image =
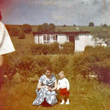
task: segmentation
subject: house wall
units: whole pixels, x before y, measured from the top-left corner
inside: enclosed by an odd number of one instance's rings
[[[92,39],[92,35],[82,34],[81,34],[75,37],[75,52],[80,51],[84,51],[85,47],[88,46],[94,46],[95,44],[95,43]]]
[[[69,41],[69,39],[67,35],[61,34],[59,35],[58,36],[58,40],[59,44],[62,44],[68,41]]]
[[[61,35],[58,35],[58,40],[56,41],[60,44],[62,44],[68,41],[69,41],[68,36],[63,34],[59,34]],[[43,35],[39,35],[38,37],[37,33],[34,38],[36,44],[41,43],[43,43]]]
[[[43,43],[43,37],[42,36],[44,35],[38,35],[36,34],[34,38],[34,40],[36,44]]]
[[[76,36],[75,37],[75,52],[82,51],[84,51],[85,47],[88,46],[95,46],[95,41],[92,40],[92,35],[87,34],[89,35],[85,34],[81,34]],[[60,44],[62,44],[69,41],[69,36],[68,36],[64,34],[59,34],[58,37],[57,42]],[[39,35],[38,37],[37,33],[34,38],[35,42],[35,43],[39,44],[37,43],[43,43],[43,37],[42,36],[44,35]]]

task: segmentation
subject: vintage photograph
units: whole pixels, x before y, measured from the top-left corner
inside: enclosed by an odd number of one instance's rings
[[[110,110],[110,0],[0,0],[0,110],[65,110]]]

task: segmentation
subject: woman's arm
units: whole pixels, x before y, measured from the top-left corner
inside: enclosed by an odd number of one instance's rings
[[[46,88],[48,88],[48,86],[42,86],[42,83],[38,82],[37,89]]]
[[[55,81],[54,86],[55,87],[50,90],[52,91],[57,90],[57,81]]]

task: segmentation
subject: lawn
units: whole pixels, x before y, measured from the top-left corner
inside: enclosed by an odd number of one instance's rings
[[[107,110],[107,107],[109,107],[108,103],[110,100],[110,90],[109,86],[103,84],[99,84],[97,81],[93,80],[89,81],[89,82],[81,77],[80,75],[79,77],[75,78],[78,80],[75,80],[69,79],[70,83],[70,101],[70,105],[60,105],[61,100],[59,96],[59,92],[56,93],[58,93],[57,97],[58,101],[58,104],[57,104],[52,107],[41,107],[33,106],[32,103],[36,97],[35,88],[36,90],[37,81],[33,82],[28,81],[17,83],[13,82],[13,80],[11,81],[7,80],[3,86],[0,93],[0,110],[36,110],[48,110],[46,109],[51,110],[49,109],[56,110],[93,110]]]

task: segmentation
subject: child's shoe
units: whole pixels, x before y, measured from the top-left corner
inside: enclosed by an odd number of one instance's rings
[[[70,104],[68,100],[65,104],[69,105]]]
[[[60,104],[61,104],[61,105],[65,103],[63,100]]]

